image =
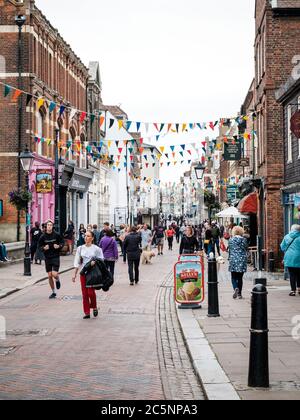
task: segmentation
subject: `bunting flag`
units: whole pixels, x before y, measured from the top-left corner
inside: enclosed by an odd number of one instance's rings
[[[139,132],[140,130],[141,123],[139,122],[137,122],[136,125],[136,131]]]
[[[33,97],[33,95],[29,94],[27,94],[26,101],[26,106],[28,106],[31,101]]]
[[[37,103],[38,107],[39,110],[44,104],[45,102],[45,99],[43,98],[39,98]]]
[[[100,117],[100,127],[101,129],[105,121],[105,117],[101,116]]]
[[[92,126],[94,122],[96,117],[93,113],[90,117],[91,124]]]
[[[56,107],[56,104],[53,102],[51,102],[49,106],[49,113],[51,114]]]
[[[61,107],[60,105],[59,116],[60,118],[63,114],[66,108],[66,107],[62,105]]]
[[[87,113],[86,112],[82,112],[80,116],[80,122],[82,125],[87,115]]]
[[[12,87],[8,85],[5,85],[4,88],[4,97],[7,97],[10,93],[12,89]]]
[[[110,130],[113,126],[115,121],[114,119],[110,119],[109,128]]]
[[[122,127],[123,129],[123,120],[118,120],[118,127],[120,131]]]
[[[20,96],[22,93],[22,91],[17,89],[17,91],[16,89],[12,97],[12,101],[17,101]]]

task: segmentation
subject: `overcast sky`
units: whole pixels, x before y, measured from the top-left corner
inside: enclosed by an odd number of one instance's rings
[[[38,6],[86,65],[91,61],[100,61],[103,90],[103,101],[109,105],[118,104],[127,112],[130,120],[149,122],[203,122],[236,115],[246,95],[254,73],[253,51],[254,35],[254,0],[162,0],[116,0],[112,1],[94,0],[35,0]],[[163,171],[164,180],[168,178],[167,173]],[[183,141],[178,139],[174,143]]]

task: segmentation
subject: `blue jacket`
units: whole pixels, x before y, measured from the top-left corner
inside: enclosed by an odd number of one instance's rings
[[[285,254],[284,263],[286,268],[300,268],[300,232],[292,232],[286,236],[283,241],[281,245],[281,249]]]
[[[248,244],[247,240],[243,237],[239,236],[235,236],[229,240],[229,271],[232,272],[243,273],[247,272],[247,258]]]

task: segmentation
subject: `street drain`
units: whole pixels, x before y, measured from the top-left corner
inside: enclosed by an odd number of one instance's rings
[[[15,351],[16,349],[16,347],[0,347],[0,356],[6,356],[11,353]]]
[[[40,329],[42,330],[11,330],[6,333],[9,336],[19,337],[20,336],[25,337],[29,337],[36,336],[41,337],[49,335],[49,330],[45,329]]]

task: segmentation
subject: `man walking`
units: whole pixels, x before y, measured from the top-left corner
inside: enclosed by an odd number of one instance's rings
[[[104,222],[103,229],[100,234],[98,244],[100,243],[100,242],[106,234],[106,232],[110,230],[110,225],[107,221],[105,224]]]
[[[136,227],[131,227],[130,234],[126,236],[124,243],[124,251],[125,255],[127,255],[129,275],[130,281],[130,285],[133,286],[139,283],[139,269],[141,253],[141,245],[142,239],[140,233],[138,233]]]
[[[140,229],[140,233],[142,238],[142,249],[143,251],[147,251],[151,245],[152,239],[153,239],[152,232],[149,228],[147,224],[145,224],[141,230]]]
[[[60,252],[64,245],[64,240],[59,234],[54,231],[54,224],[50,219],[47,223],[46,232],[41,237],[39,241],[39,247],[44,254],[45,258],[46,271],[48,275],[49,283],[52,293],[48,299],[55,299],[57,295],[56,293],[56,289],[58,290],[62,287],[59,279],[60,259]]]
[[[166,228],[165,228],[161,225],[155,229],[155,238],[158,249],[158,256],[163,255],[164,244],[165,236],[165,232]]]
[[[215,246],[217,247],[217,251],[219,256],[221,256],[220,247],[220,242],[221,234],[220,230],[218,226],[214,221],[212,224],[212,225],[211,229],[213,241],[213,247],[214,251],[213,251],[215,254]]]

